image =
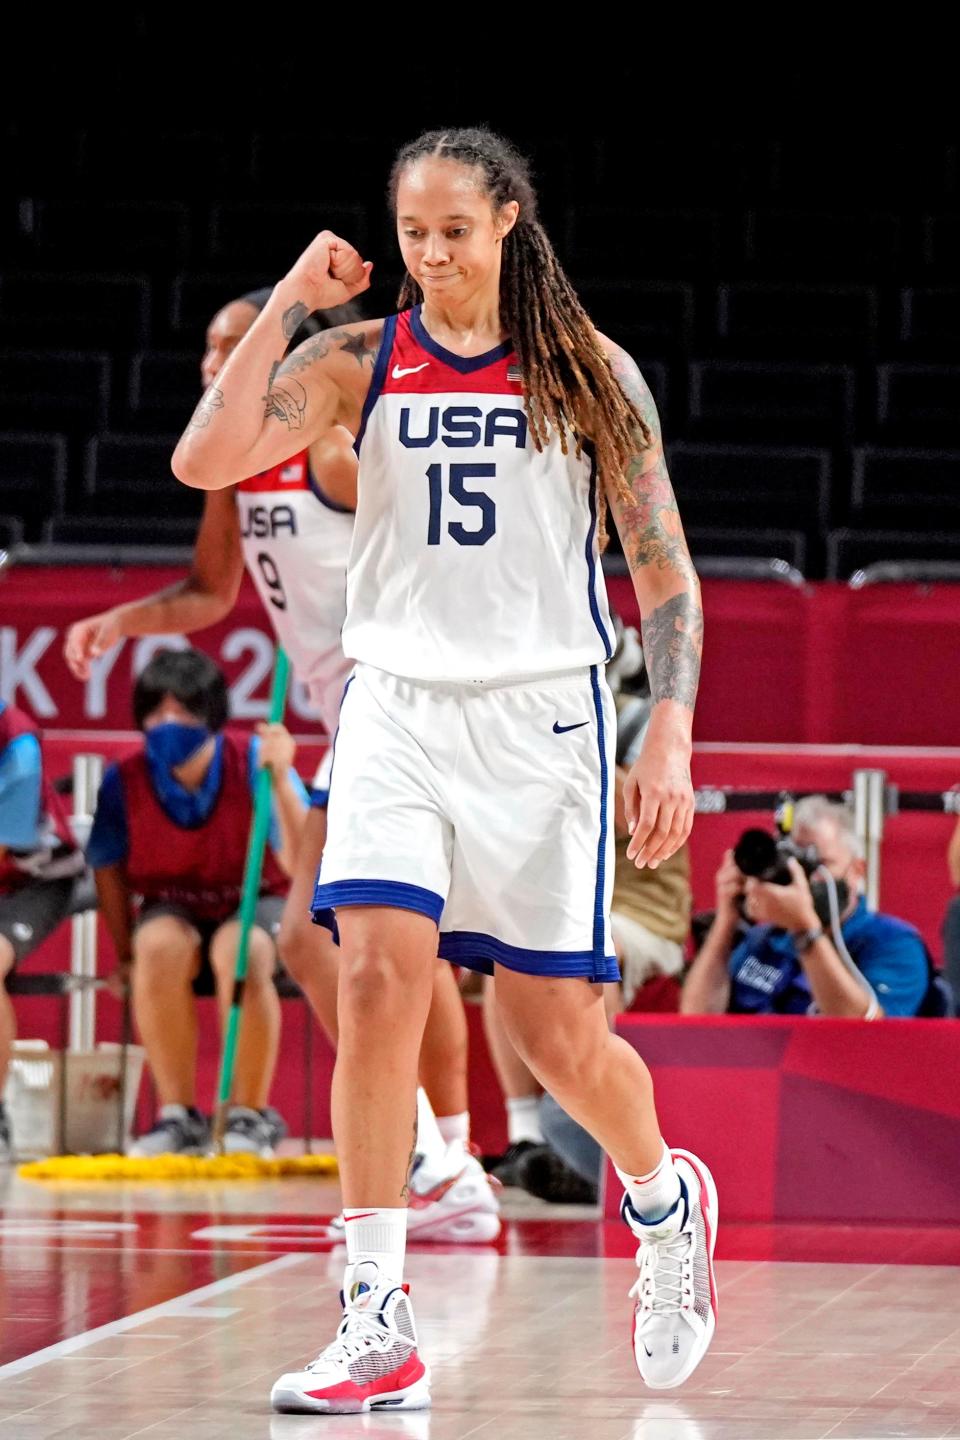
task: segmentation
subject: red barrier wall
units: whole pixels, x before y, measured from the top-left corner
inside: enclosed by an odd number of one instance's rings
[[[781,1017],[777,1018],[620,1016],[617,1031],[641,1053],[653,1071],[660,1122],[668,1142],[699,1153],[715,1172],[722,1217],[732,1221],[862,1221],[927,1224],[960,1222],[960,1026],[951,1021],[901,1020],[868,1024],[857,1021]],[[611,1171],[606,1188],[606,1213],[615,1215],[622,1191]]]
[[[836,584],[815,584],[798,591],[783,585],[709,580],[703,584],[707,639],[696,735],[702,741],[950,746],[957,743],[958,586],[882,586],[855,592]],[[47,568],[20,567],[0,576],[0,694],[31,712],[48,728],[128,728],[130,675],[157,641],[129,642],[101,660],[96,677],[82,686],[71,678],[61,658],[62,632],[78,616],[139,596],[177,578],[182,572],[167,569]],[[194,638],[222,663],[232,683],[234,716],[242,722],[265,715],[272,650],[268,624],[248,580],[229,619]],[[610,578],[610,596],[626,618],[637,618],[631,583],[624,577]],[[292,714],[308,730],[311,718],[300,688],[293,687]]]

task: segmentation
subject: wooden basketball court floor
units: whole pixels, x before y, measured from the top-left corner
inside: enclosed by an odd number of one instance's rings
[[[334,1334],[342,1257],[323,1236],[321,1223],[339,1208],[336,1184],[298,1180],[220,1184],[45,1187],[0,1177],[0,1440],[341,1440],[345,1437],[409,1437],[413,1440],[759,1440],[874,1440],[895,1436],[960,1440],[960,1236],[946,1229],[726,1226],[719,1245],[720,1322],[713,1348],[692,1380],[679,1391],[656,1394],[643,1389],[630,1352],[628,1289],[636,1276],[630,1235],[618,1224],[507,1192],[505,1232],[495,1247],[414,1247],[407,1264],[424,1353],[434,1369],[433,1412],[334,1417],[273,1416],[267,1401],[274,1377],[313,1355]]]

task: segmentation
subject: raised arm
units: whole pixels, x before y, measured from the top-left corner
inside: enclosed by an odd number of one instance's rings
[[[625,809],[632,838],[627,854],[638,864],[655,866],[677,850],[690,833],[693,817],[693,794],[690,770],[693,713],[699,680],[703,625],[699,583],[687,547],[663,452],[660,424],[655,402],[635,362],[621,348],[606,341],[613,373],[657,440],[654,446],[644,446],[638,434],[637,450],[624,471],[629,500],[617,485],[608,482],[607,492],[640,608],[643,651],[654,703],[642,752],[625,781]]]
[[[72,673],[79,681],[89,678],[91,663],[121,639],[153,634],[186,634],[216,624],[228,614],[235,603],[244,571],[239,522],[234,495],[231,491],[209,492],[205,497],[203,514],[195,543],[190,571],[182,580],[149,595],[77,621],[67,631],[63,654]]]
[[[287,346],[306,315],[317,309],[328,309],[344,303],[369,287],[371,267],[352,246],[325,230],[313,241],[274,290],[269,301],[202,398],[174,452],[171,468],[183,483],[206,490],[224,488],[279,463],[316,442],[339,422],[355,428],[363,396],[341,347],[329,344],[329,334],[312,337],[283,362]],[[342,333],[349,336],[364,327],[349,326]]]

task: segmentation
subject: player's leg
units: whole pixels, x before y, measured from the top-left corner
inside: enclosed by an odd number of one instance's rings
[[[340,909],[341,973],[339,996],[340,1036],[330,1102],[345,1207],[394,1208],[406,1206],[408,1172],[414,1150],[418,1056],[432,995],[433,972],[437,943],[436,925],[429,917],[409,911],[360,906]]]
[[[419,1073],[443,1138],[448,1144],[460,1139],[466,1147],[469,1140],[468,1059],[468,1031],[463,1002],[454,970],[447,962],[436,960],[434,969],[431,1002],[421,1046]]]
[[[307,1369],[282,1376],[271,1394],[275,1409],[320,1412],[423,1407],[429,1404],[429,1375],[419,1355],[410,1301],[401,1283],[406,1239],[408,1170],[414,1147],[419,1053],[432,995],[439,921],[449,885],[450,823],[444,811],[444,776],[456,744],[456,710],[420,686],[359,667],[343,702],[328,820],[329,830],[315,902],[315,914],[326,919],[334,908],[341,946],[338,1003],[339,1039],[332,1095],[332,1115],[342,1182],[347,1263],[343,1290],[344,1316],[336,1338]],[[358,1369],[355,1362],[362,1353],[369,1363]]]
[[[712,1336],[716,1306],[711,1263],[716,1214],[715,1190],[705,1166],[668,1152],[660,1135],[649,1072],[635,1050],[609,1031],[601,986],[617,978],[609,924],[613,871],[611,778],[615,739],[615,718],[611,696],[598,669],[535,685],[492,688],[471,699],[470,745],[462,744],[461,808],[454,814],[456,846],[440,952],[455,960],[484,934],[487,957],[495,961],[497,997],[511,1040],[544,1089],[612,1156],[627,1192],[626,1219],[642,1242],[635,1354],[645,1381],[658,1389],[681,1383],[699,1362]],[[447,911],[465,934],[447,933]]]
[[[421,1089],[418,1093],[418,1129],[415,1164],[410,1180],[408,1236],[419,1241],[471,1243],[489,1243],[500,1235],[499,1202],[492,1182],[469,1147],[470,1121],[467,1082],[468,1035],[462,996],[452,967],[444,960],[436,960],[431,1001],[420,1054]]]
[[[206,1144],[206,1125],[195,1104],[195,1083],[197,1044],[197,1016],[192,984],[200,969],[201,935],[185,916],[156,910],[147,913],[133,931],[132,993],[134,1014],[145,1049],[159,1100],[158,1119],[152,1130],[134,1143],[130,1153],[143,1157],[172,1152],[198,1153]]]
[[[378,1407],[421,1408],[429,1405],[429,1374],[419,1354],[412,1310],[402,1280],[405,1255],[408,1177],[416,1136],[416,1100],[419,1051],[431,998],[437,942],[436,922],[421,913],[380,907],[338,908],[341,955],[339,998],[339,1039],[331,1104],[343,1196],[347,1263],[344,1281],[345,1314],[337,1337],[306,1370],[281,1376],[272,1391],[274,1409],[341,1413]]]
[[[509,1037],[528,1067],[557,1102],[593,1135],[620,1168],[642,1174],[657,1167],[664,1149],[654,1106],[652,1079],[644,1062],[632,1047],[609,1031],[601,986],[582,978],[564,979],[549,975],[526,975],[498,966],[496,981],[498,1006]]]
[[[640,1373],[651,1388],[673,1388],[686,1380],[700,1362],[712,1339],[716,1317],[716,1294],[712,1263],[716,1232],[717,1195],[707,1167],[686,1152],[668,1150],[660,1134],[649,1070],[631,1046],[609,1031],[601,988],[584,980],[516,973],[500,968],[497,978],[498,1000],[509,1035],[537,1078],[570,1116],[586,1129],[609,1155],[626,1190],[624,1216],[640,1241],[634,1347]]]
[[[297,856],[296,866],[285,904],[278,940],[280,958],[288,973],[304,993],[315,1016],[334,1046],[337,1039],[337,985],[339,954],[331,932],[313,923],[311,907],[327,831],[326,805],[311,804]]]
[[[544,1141],[539,1115],[542,1090],[537,1080],[520,1056],[508,1036],[496,1003],[495,976],[487,976],[484,981],[483,1002],[484,1033],[493,1066],[503,1095],[506,1112],[508,1147],[502,1155],[485,1157],[485,1163],[492,1174],[504,1185],[518,1185],[517,1163],[526,1152],[543,1145]]]

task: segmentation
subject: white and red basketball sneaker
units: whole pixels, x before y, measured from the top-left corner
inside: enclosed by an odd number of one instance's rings
[[[360,1413],[379,1410],[427,1409],[430,1405],[430,1372],[418,1354],[416,1330],[407,1286],[382,1280],[376,1262],[366,1260],[355,1267],[348,1295],[341,1294],[344,1313],[335,1339],[303,1370],[282,1375],[272,1388],[271,1403],[274,1411],[299,1413]]]
[[[436,1165],[423,1156],[416,1157],[410,1178],[407,1226],[407,1240],[413,1242],[483,1244],[496,1240],[501,1229],[496,1183],[486,1173],[478,1160],[456,1143],[446,1151],[442,1165]],[[330,1221],[329,1232],[332,1239],[342,1241],[346,1238],[342,1214]]]
[[[717,1295],[713,1264],[717,1228],[718,1204],[716,1187],[707,1165],[689,1152],[674,1149],[671,1153],[681,1181],[681,1198],[665,1218],[652,1224],[642,1221],[625,1193],[620,1214],[640,1241],[636,1257],[640,1275],[630,1294],[636,1301],[633,1328],[634,1355],[641,1377],[650,1389],[671,1389],[684,1383],[700,1363],[713,1338],[717,1313]]]

